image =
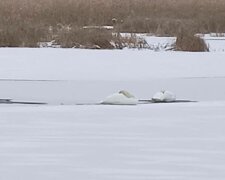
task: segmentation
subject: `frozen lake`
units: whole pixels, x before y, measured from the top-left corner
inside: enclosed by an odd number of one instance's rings
[[[68,104],[90,103],[94,103],[99,102],[104,99],[108,95],[118,91],[124,89],[131,91],[136,96],[140,99],[151,99],[156,92],[162,90],[168,89],[176,93],[178,99],[186,99],[198,101],[225,101],[225,81],[225,77],[197,77],[195,78],[163,78],[144,80],[136,80],[120,81],[116,80],[116,81],[111,80],[107,81],[97,80],[90,81],[86,80],[82,81],[75,80],[63,81],[64,80],[58,81],[11,81],[6,80],[2,81],[0,79],[1,94],[0,98],[10,98],[19,101],[28,101],[45,102],[49,104],[56,105],[63,104],[70,105]]]
[[[1,89],[0,98],[10,98],[15,100],[48,102],[48,105],[0,105],[0,180],[63,180],[132,180],[190,180],[225,180],[225,174],[225,70],[225,53],[189,53],[177,52],[157,53],[146,51],[99,51],[64,49],[18,49],[2,48],[0,52],[0,85]],[[176,93],[178,99],[198,100],[198,103],[156,104],[129,106],[106,106],[100,105],[80,106],[74,104],[87,102],[92,103],[101,101],[108,95],[123,89],[127,89],[140,99],[149,99],[159,90],[165,89]]]
[[[225,135],[224,131],[225,121],[225,103],[221,102],[205,103],[158,104],[131,106],[47,106],[0,105],[0,179],[9,180],[19,179],[48,180],[58,180],[65,179],[69,180],[78,179],[87,180],[92,179],[97,180],[116,179],[120,180],[137,179],[189,180],[187,179],[200,180],[219,179],[223,180],[225,176]]]

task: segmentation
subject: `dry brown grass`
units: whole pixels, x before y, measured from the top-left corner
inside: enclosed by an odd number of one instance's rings
[[[111,49],[115,48],[111,45],[110,41],[113,39],[112,33],[108,32],[107,30],[103,31],[98,29],[87,29],[85,30],[81,28],[77,27],[71,27],[71,30],[59,30],[57,33],[55,38],[57,43],[61,45],[64,48],[74,48],[72,47],[79,48],[92,48],[107,49]]]
[[[187,31],[185,30],[181,30],[177,37],[175,45],[175,50],[182,51],[200,52],[210,51],[204,40],[197,36],[192,32]]]
[[[42,40],[46,41],[52,38],[52,34],[48,31],[50,26],[57,30],[57,24],[70,25],[73,27],[81,27],[85,25],[112,25],[112,18],[116,18],[119,20],[117,26],[121,32],[140,32],[155,33],[159,35],[178,35],[180,27],[185,27],[188,31],[205,33],[210,32],[225,32],[225,0],[137,0],[0,0],[0,46],[35,46],[37,42]],[[67,38],[67,36],[61,36]]]

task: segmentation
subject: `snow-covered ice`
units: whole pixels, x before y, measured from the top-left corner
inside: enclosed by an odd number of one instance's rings
[[[0,80],[1,91],[0,98],[9,98],[19,100],[31,100],[48,102],[52,104],[58,104],[62,103],[67,104],[87,102],[98,102],[102,100],[107,96],[122,89],[127,89],[141,99],[152,98],[155,93],[161,90],[169,90],[173,92],[177,95],[177,99],[188,99],[202,101],[225,100],[225,73],[224,69],[225,65],[225,53],[206,53],[172,52],[153,52],[146,50],[86,50],[64,49],[14,49],[2,48],[0,51]]]
[[[225,135],[224,131],[225,121],[225,103],[202,102],[202,103],[170,104],[162,104],[131,106],[18,106],[0,105],[0,179],[9,180],[21,179],[26,180],[59,180],[63,179],[72,180],[76,179],[85,180],[108,180],[149,179],[153,180],[157,179],[164,180],[212,180],[210,179],[223,180],[225,177]]]
[[[49,49],[30,49],[0,48],[0,99],[8,98],[18,100],[49,102],[49,105],[0,105],[0,180],[72,180],[76,179],[83,180],[160,180],[225,180],[225,174],[225,83],[225,53],[214,52],[206,53],[160,52],[129,50],[99,50]],[[101,101],[108,95],[125,88],[141,99],[151,99],[156,91],[169,90],[175,93],[178,99],[187,99],[200,101],[193,103],[157,104],[140,104],[136,106],[82,105],[75,105],[83,102],[92,103]]]

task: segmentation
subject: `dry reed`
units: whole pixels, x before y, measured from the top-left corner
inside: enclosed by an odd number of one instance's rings
[[[117,28],[122,32],[140,32],[153,33],[159,35],[165,35],[172,36],[179,34],[180,27],[185,27],[188,31],[201,33],[214,32],[225,32],[225,0],[165,0],[37,0],[0,0],[0,46],[36,46],[37,41],[48,41],[55,37],[58,32],[58,25],[61,24],[65,26],[77,27],[81,27],[85,25],[112,25],[112,18],[118,19]],[[87,34],[83,36],[94,38]],[[68,38],[68,36],[60,36],[63,38]],[[65,42],[68,40],[59,40]]]

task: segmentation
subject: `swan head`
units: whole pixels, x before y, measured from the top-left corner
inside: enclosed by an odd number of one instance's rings
[[[118,92],[120,93],[118,94],[122,94],[128,98],[134,98],[134,96],[127,91],[126,90],[122,90]]]

